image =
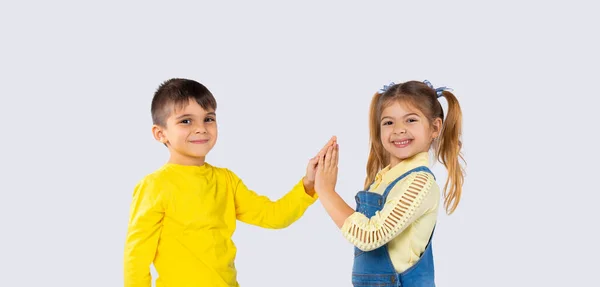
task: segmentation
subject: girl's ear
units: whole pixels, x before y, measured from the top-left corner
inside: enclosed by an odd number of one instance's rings
[[[442,120],[441,118],[437,118],[433,120],[432,127],[433,125],[432,139],[438,138],[440,136],[442,127]]]

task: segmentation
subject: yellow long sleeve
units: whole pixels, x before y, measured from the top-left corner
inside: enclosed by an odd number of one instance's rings
[[[131,206],[130,219],[126,238],[124,260],[125,287],[151,287],[150,263],[155,265],[158,275],[156,287],[173,286],[195,286],[238,287],[236,266],[235,261],[237,250],[232,238],[238,220],[266,228],[284,228],[300,218],[306,210],[317,198],[307,195],[301,182],[297,183],[290,191],[277,201],[273,201],[248,189],[234,173],[225,168],[217,168],[206,163],[202,166],[188,166],[173,164],[168,164],[141,180],[136,186]]]
[[[315,202],[317,198],[316,194],[312,197],[306,194],[303,184],[301,180],[287,193],[277,201],[271,201],[268,197],[258,194],[250,189],[232,172],[235,182],[235,196],[236,216],[238,220],[250,224],[266,228],[279,229],[287,227],[301,217],[309,206]]]
[[[151,286],[150,264],[153,262],[156,252],[163,221],[165,210],[163,195],[156,185],[150,178],[141,182],[135,187],[130,212],[130,218],[126,240],[124,264],[125,284],[126,287],[147,287]]]

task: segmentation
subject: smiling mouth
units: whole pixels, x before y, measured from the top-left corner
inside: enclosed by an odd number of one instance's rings
[[[196,144],[204,144],[208,142],[210,140],[206,139],[204,140],[196,140],[190,141],[191,143]]]
[[[412,141],[412,139],[406,139],[404,140],[398,141],[394,141],[392,142],[396,147],[401,148],[408,146]]]

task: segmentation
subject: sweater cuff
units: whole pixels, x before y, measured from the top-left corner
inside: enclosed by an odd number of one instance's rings
[[[315,192],[313,196],[308,195],[304,187],[303,181],[301,178],[299,181],[294,187],[292,191],[296,196],[298,199],[308,204],[309,205],[313,204],[318,198],[318,194]]]

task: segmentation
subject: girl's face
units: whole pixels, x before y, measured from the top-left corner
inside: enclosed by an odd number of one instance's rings
[[[441,129],[442,121],[438,117],[432,124],[421,111],[408,105],[401,103],[395,100],[392,104],[383,109],[380,122],[381,136],[381,141],[384,148],[389,154],[390,158],[390,166],[394,166],[403,160],[411,157],[421,152],[427,152],[429,149],[433,140],[438,137]]]

